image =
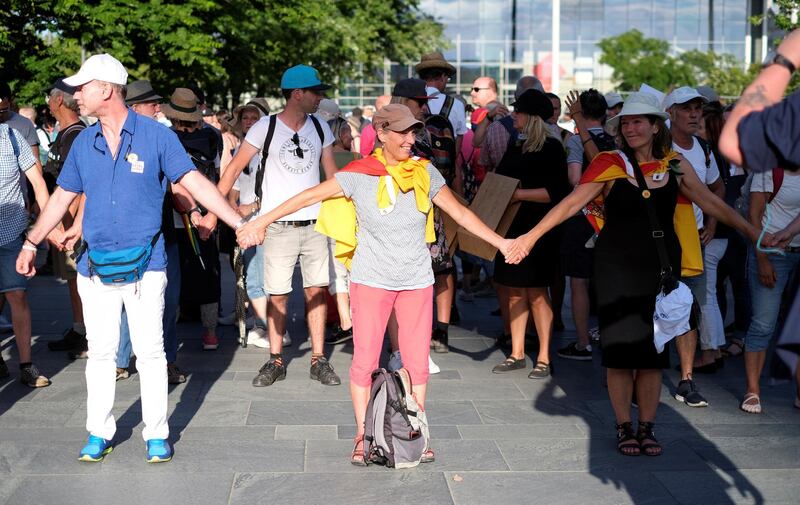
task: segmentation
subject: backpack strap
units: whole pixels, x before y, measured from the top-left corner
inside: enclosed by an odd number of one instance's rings
[[[6,129],[8,133],[9,138],[15,158],[19,167],[19,161],[20,151],[14,131],[11,127],[7,127]]]
[[[705,159],[705,164],[706,170],[710,170],[711,155],[711,151],[710,146],[708,142],[702,138],[696,135],[693,136],[700,145],[704,153]]]
[[[324,135],[321,124],[316,116],[312,114],[313,115],[309,115],[313,123],[321,143],[321,145],[324,145]],[[320,152],[320,157],[321,155],[321,150]]]
[[[449,121],[449,116],[455,101],[454,97],[450,96],[451,95],[446,95],[442,108],[438,114],[443,117]]]
[[[514,144],[516,142],[518,134],[517,130],[513,127],[513,121],[510,114],[505,116],[499,120],[500,124],[505,128],[509,135],[509,139],[508,141],[507,148]]]
[[[771,203],[774,199],[781,187],[783,182],[784,176],[784,168],[776,167],[771,170],[773,181],[773,190],[767,200],[767,203]]]
[[[269,148],[274,135],[277,119],[277,115],[270,115],[268,129],[262,148],[262,155],[259,167],[256,173],[255,186],[256,203],[259,207],[262,197],[262,186],[265,170],[266,163],[269,153]]]

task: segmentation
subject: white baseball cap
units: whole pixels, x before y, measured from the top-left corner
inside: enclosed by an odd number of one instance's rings
[[[651,93],[641,91],[630,94],[624,102],[623,107],[618,115],[608,120],[607,123],[614,128],[618,128],[620,119],[625,116],[640,115],[656,116],[666,120],[668,116],[660,106],[657,98]]]
[[[663,103],[664,110],[668,110],[671,106],[676,105],[684,104],[693,100],[698,99],[702,100],[705,104],[709,100],[694,88],[686,86],[681,87],[677,88],[667,95]]]
[[[682,282],[678,282],[678,287],[666,295],[662,292],[657,295],[653,318],[654,330],[654,342],[657,352],[662,352],[666,343],[675,337],[688,332],[691,328],[690,317],[694,298],[688,286]]]
[[[127,85],[128,74],[123,65],[116,58],[106,53],[94,55],[87,59],[76,74],[64,79],[64,83],[70,86],[76,87],[81,86],[93,80],[97,80],[120,85]]]
[[[612,108],[620,104],[624,104],[624,100],[621,95],[615,92],[609,92],[604,95],[607,104],[607,108]]]

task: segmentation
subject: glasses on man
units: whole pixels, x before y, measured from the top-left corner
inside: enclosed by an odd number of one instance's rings
[[[294,143],[296,147],[295,151],[295,155],[301,159],[305,158],[304,157],[303,151],[300,145],[300,140],[298,134],[297,135],[296,131],[291,139],[293,143]]]
[[[487,90],[490,88],[486,87],[472,87],[472,91],[477,93],[478,92],[482,90]]]

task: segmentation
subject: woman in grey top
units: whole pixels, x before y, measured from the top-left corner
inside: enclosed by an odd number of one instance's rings
[[[354,162],[331,179],[288,200],[272,211],[241,227],[237,233],[243,246],[263,242],[268,224],[292,212],[326,199],[316,228],[338,240],[336,256],[351,267],[351,300],[354,334],[354,349],[350,387],[357,427],[357,433],[351,463],[358,465],[365,464],[362,450],[364,423],[371,385],[371,373],[378,365],[383,338],[390,313],[394,310],[398,318],[400,347],[404,363],[414,384],[413,393],[424,411],[428,374],[428,359],[432,320],[432,287],[434,280],[427,243],[433,240],[432,201],[459,224],[505,253],[510,241],[499,236],[456,200],[436,168],[426,160],[410,157],[416,130],[422,126],[405,105],[393,104],[376,113],[373,124],[383,146],[370,157]],[[422,461],[433,461],[433,451],[427,451]],[[346,208],[354,208],[352,222],[348,216]],[[341,204],[341,214],[334,209]]]

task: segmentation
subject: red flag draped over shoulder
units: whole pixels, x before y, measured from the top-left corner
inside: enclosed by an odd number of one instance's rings
[[[688,277],[699,275],[703,272],[703,264],[699,238],[691,202],[679,192],[673,222],[674,228],[682,249],[681,268],[681,275]],[[609,151],[598,154],[591,163],[581,178],[581,183],[596,182],[602,183],[617,179],[628,178],[635,179],[633,168],[621,152],[617,151]],[[597,233],[601,230],[604,224],[603,193],[587,205],[582,211]],[[645,176],[669,171],[669,162],[676,158],[677,154],[671,151],[663,160],[641,164],[640,168]]]

